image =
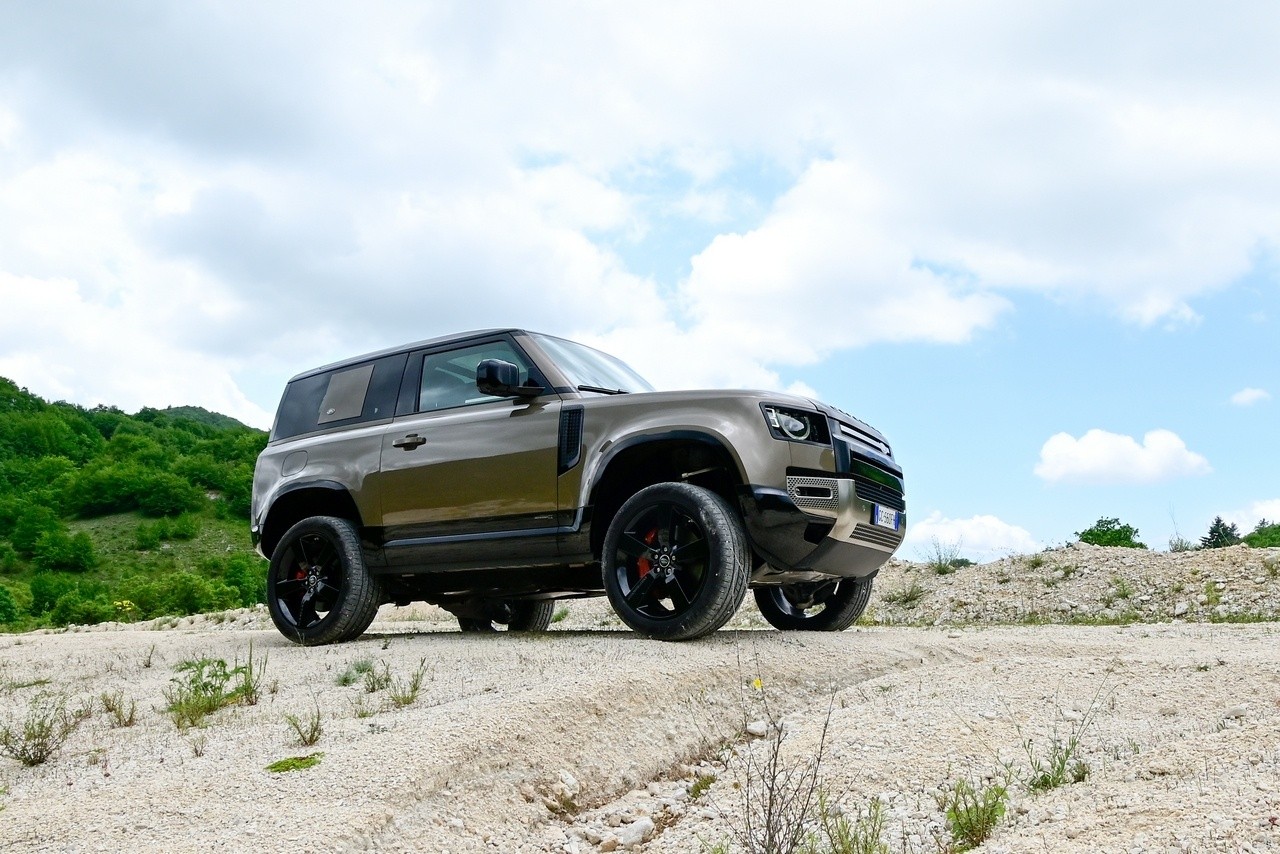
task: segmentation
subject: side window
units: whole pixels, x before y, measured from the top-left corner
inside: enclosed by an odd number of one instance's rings
[[[272,439],[283,439],[332,427],[390,418],[394,414],[395,400],[408,355],[402,353],[370,362],[295,380],[288,385],[278,411]]]
[[[418,403],[419,413],[504,399],[481,393],[475,384],[476,369],[480,362],[489,359],[498,359],[515,364],[520,368],[520,382],[525,382],[529,376],[529,362],[507,342],[500,341],[424,355]]]

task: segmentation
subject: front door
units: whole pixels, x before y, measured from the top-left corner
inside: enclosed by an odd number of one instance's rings
[[[412,354],[408,378],[419,377],[411,413],[398,415],[384,434],[381,461],[382,518],[387,561],[398,566],[424,564],[423,568],[450,568],[518,566],[538,561],[530,550],[554,555],[557,520],[557,447],[560,399],[549,391],[533,398],[504,398],[482,394],[475,385],[476,366],[485,359],[501,359],[520,366],[522,381],[529,376],[531,362],[506,338]]]

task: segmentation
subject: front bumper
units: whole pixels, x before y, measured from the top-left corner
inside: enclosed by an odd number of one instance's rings
[[[804,474],[787,475],[787,489],[754,486],[743,489],[742,500],[747,529],[754,548],[774,572],[808,572],[829,576],[857,578],[873,576],[901,544],[906,528],[905,505],[901,493],[860,476]],[[876,504],[897,510],[898,524],[894,530],[873,523]]]

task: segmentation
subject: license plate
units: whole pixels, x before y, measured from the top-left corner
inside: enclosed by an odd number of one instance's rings
[[[899,523],[899,514],[897,510],[874,504],[873,521],[874,525],[897,531]]]

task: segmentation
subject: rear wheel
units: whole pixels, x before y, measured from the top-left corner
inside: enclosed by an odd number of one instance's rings
[[[609,526],[602,549],[603,582],[612,606],[625,623],[640,633],[664,640],[692,640],[718,630],[731,618],[744,599],[750,573],[750,548],[740,519],[723,498],[710,490],[684,483],[663,483],[644,488],[624,503]]]
[[[869,580],[840,579],[829,581],[778,585],[756,588],[754,594],[758,608],[766,620],[775,627],[784,630],[841,631],[851,626],[863,613],[869,601],[872,586]]]
[[[274,623],[283,635],[302,645],[317,645],[350,640],[362,634],[372,621],[380,604],[381,590],[379,582],[367,572],[357,531],[350,521],[338,517],[318,516],[302,520],[289,529],[273,551],[267,582],[268,608]]]
[[[510,631],[527,632],[545,631],[551,623],[555,603],[551,600],[537,601],[501,601],[485,602],[485,618],[458,617],[459,624],[462,632],[496,632],[504,628]]]

